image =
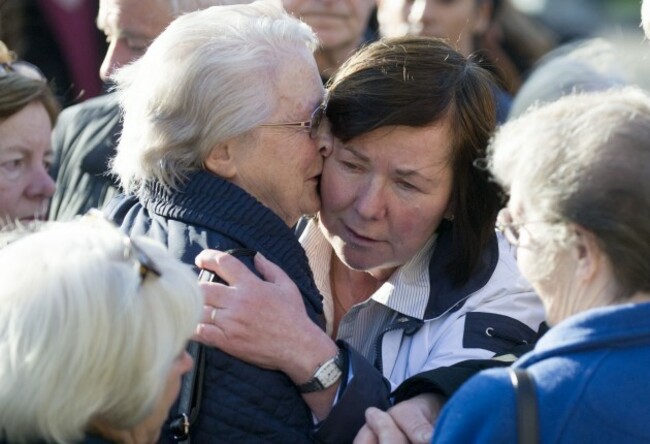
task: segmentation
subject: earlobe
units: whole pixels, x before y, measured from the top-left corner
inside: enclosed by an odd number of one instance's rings
[[[233,180],[237,173],[237,170],[232,153],[232,144],[227,141],[226,142],[216,145],[204,160],[203,164],[205,169],[227,180]]]

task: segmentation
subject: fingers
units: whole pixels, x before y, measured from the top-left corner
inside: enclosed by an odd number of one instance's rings
[[[407,436],[410,441],[416,444],[424,444],[430,442],[433,430],[433,425],[442,406],[442,398],[433,394],[422,394],[397,404],[387,411],[398,426]]]
[[[262,276],[264,280],[273,283],[282,284],[288,282],[292,282],[285,272],[278,266],[274,263],[263,256],[259,251],[254,257],[254,261],[255,267]]]
[[[357,434],[352,444],[378,444],[378,439],[368,425],[364,425]]]
[[[197,325],[196,331],[192,338],[192,340],[199,342],[210,347],[223,348],[223,345],[227,342],[228,338],[224,330],[219,327],[219,326],[208,323],[202,323]]]
[[[239,278],[249,278],[255,276],[240,260],[224,252],[217,250],[205,249],[195,257],[195,264],[200,268],[206,269],[215,273],[225,281],[229,285]]]
[[[371,406],[365,413],[366,424],[376,437],[379,444],[408,444],[408,440],[405,434],[403,433],[389,414]]]

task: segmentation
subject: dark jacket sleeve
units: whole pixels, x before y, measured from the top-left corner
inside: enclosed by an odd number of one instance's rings
[[[343,341],[337,341],[338,346],[345,350],[349,365],[346,368],[351,369],[353,376],[342,389],[337,402],[326,419],[320,423],[315,435],[316,441],[322,443],[342,444],[352,442],[358,432],[365,423],[365,410],[370,406],[386,410],[392,405],[390,401],[390,383],[361,355]],[[343,376],[343,381],[347,381],[348,375],[346,370]]]

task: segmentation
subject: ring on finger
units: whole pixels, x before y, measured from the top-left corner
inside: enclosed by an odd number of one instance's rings
[[[217,310],[216,308],[213,308],[210,315],[210,319],[214,322],[216,320]]]

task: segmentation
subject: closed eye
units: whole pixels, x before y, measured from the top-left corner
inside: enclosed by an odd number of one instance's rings
[[[350,162],[344,161],[340,161],[341,165],[343,165],[344,168],[350,171],[362,171],[363,169],[361,166],[361,165]]]

